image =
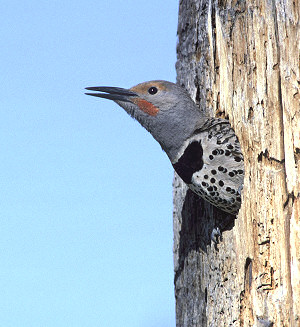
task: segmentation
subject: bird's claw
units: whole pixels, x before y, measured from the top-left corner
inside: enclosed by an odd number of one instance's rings
[[[211,240],[216,244],[218,244],[220,240],[221,241],[222,241],[222,237],[219,227],[215,227],[212,231],[211,236]]]
[[[238,193],[240,196],[243,189],[243,185],[240,185],[238,188]]]

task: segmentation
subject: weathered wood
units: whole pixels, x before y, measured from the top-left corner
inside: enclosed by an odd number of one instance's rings
[[[198,104],[200,109],[212,115],[228,118],[240,140],[245,159],[245,178],[241,209],[238,216],[223,232],[223,239],[216,247],[211,243],[210,236],[213,227],[228,218],[188,190],[178,176],[174,176],[174,250],[176,317],[178,327],[213,326],[300,326],[300,138],[300,13],[299,0],[226,1],[198,0],[183,0],[179,6],[177,81],[187,89]]]

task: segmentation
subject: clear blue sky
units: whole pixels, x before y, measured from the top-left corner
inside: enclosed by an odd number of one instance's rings
[[[0,171],[0,291],[0,325],[7,327],[74,326],[175,327],[175,310],[173,286],[172,225],[172,168],[166,156],[150,135],[114,103],[84,95],[84,87],[100,85],[130,87],[140,82],[153,79],[175,80],[176,40],[178,1],[137,1],[66,1],[20,1],[8,0],[0,3],[1,20],[0,25],[1,100],[0,141],[1,150]]]

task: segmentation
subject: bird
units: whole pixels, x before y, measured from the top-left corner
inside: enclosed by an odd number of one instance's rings
[[[111,100],[120,106],[149,132],[159,144],[168,157],[174,169],[188,187],[199,196],[221,210],[232,215],[237,215],[241,205],[241,191],[243,187],[244,173],[244,160],[239,141],[228,120],[207,116],[196,104],[185,89],[179,85],[168,81],[160,80],[154,80],[141,83],[128,89],[108,86],[87,87],[87,91],[94,91],[84,94]]]

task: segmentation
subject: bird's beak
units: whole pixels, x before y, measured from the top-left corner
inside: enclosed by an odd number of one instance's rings
[[[108,87],[102,86],[100,87],[88,87],[86,88],[87,90],[100,92],[102,93],[86,93],[84,94],[89,95],[107,99],[116,101],[131,102],[132,102],[130,98],[133,97],[137,97],[138,95],[134,92],[130,91],[129,89],[125,89],[117,87]]]

